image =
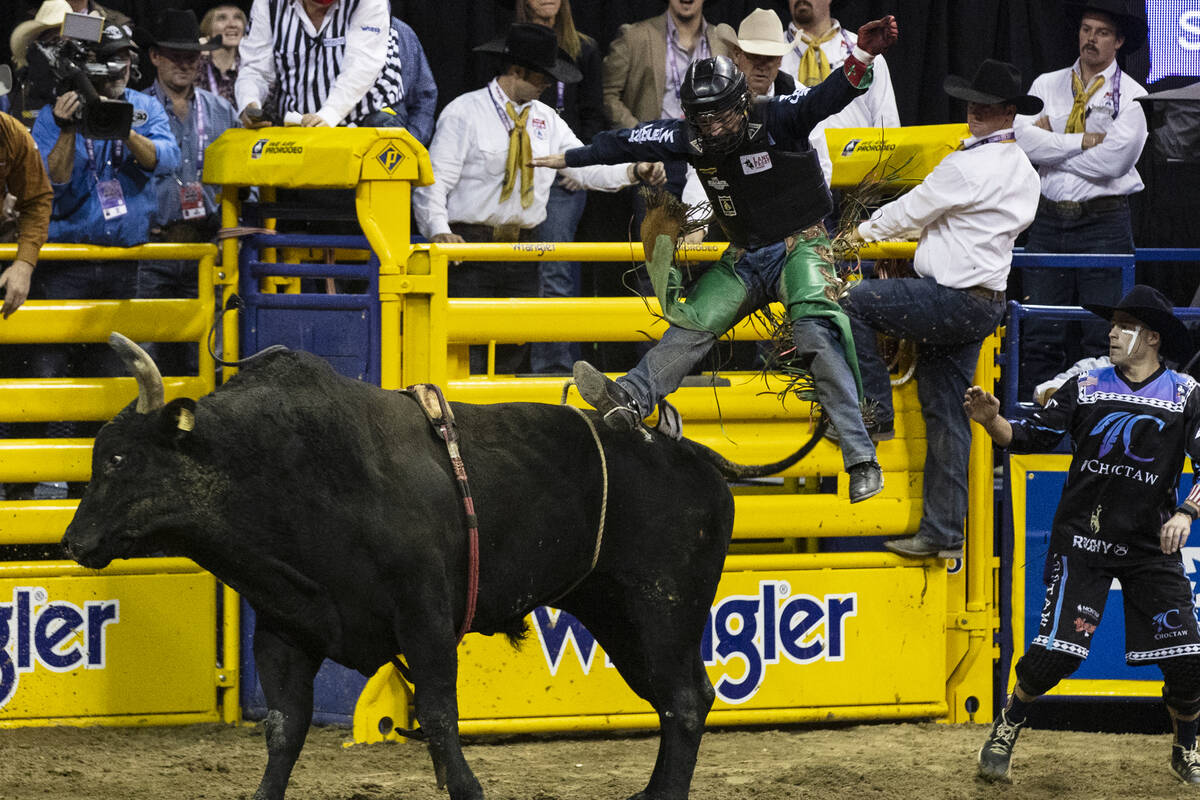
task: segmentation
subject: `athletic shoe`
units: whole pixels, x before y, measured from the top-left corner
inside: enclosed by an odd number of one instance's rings
[[[1181,744],[1173,744],[1172,748],[1171,765],[1172,770],[1178,779],[1187,784],[1200,784],[1200,748],[1185,749]]]
[[[1011,782],[1010,772],[1012,753],[1024,721],[1014,724],[1009,722],[1003,708],[1000,713],[994,720],[987,739],[978,754],[978,775],[985,780]]]

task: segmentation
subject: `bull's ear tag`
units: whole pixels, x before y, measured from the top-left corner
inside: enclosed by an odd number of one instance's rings
[[[189,409],[185,407],[181,407],[177,409],[177,417],[176,424],[178,429],[185,432],[191,432],[195,426],[195,417],[193,412]]]

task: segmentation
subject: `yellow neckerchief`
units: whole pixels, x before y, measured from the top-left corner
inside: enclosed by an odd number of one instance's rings
[[[1072,68],[1071,72],[1072,88],[1074,99],[1067,121],[1065,129],[1066,133],[1085,133],[1085,114],[1088,102],[1106,81],[1102,73],[1095,76],[1088,87],[1084,89],[1081,77]]]
[[[524,110],[517,114],[511,102],[506,102],[505,111],[513,123],[505,167],[505,175],[500,197],[502,203],[511,196],[516,183],[519,170],[521,185],[521,208],[530,208],[534,199],[534,169],[530,164],[532,156],[531,142],[526,127],[526,122],[532,105],[527,105]]]
[[[798,83],[805,86],[814,86],[820,83],[830,74],[831,66],[821,49],[821,45],[836,38],[840,35],[840,28],[835,25],[822,35],[814,37],[802,30],[798,31],[800,38],[807,46],[799,62],[797,73]]]

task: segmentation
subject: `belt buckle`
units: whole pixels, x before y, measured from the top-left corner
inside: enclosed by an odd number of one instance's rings
[[[1058,215],[1066,219],[1079,219],[1083,214],[1083,204],[1075,201],[1062,201],[1054,203]]]
[[[514,243],[519,241],[521,228],[519,224],[501,224],[492,227],[492,237],[494,242],[505,242]]]

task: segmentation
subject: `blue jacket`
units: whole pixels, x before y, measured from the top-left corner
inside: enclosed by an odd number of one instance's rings
[[[48,238],[51,242],[82,243],[110,246],[133,246],[146,243],[157,204],[155,176],[172,174],[179,166],[180,150],[171,131],[166,112],[156,98],[127,88],[123,98],[134,106],[134,131],[150,139],[155,146],[157,161],[154,171],[147,171],[139,165],[124,142],[91,140],[94,162],[89,156],[87,140],[76,132],[74,163],[69,180],[65,183],[52,183],[54,198]],[[51,106],[47,105],[37,117],[31,133],[45,161],[59,138],[59,128],[54,119]],[[115,178],[119,182],[128,212],[111,220],[104,220],[96,184]]]
[[[418,37],[411,27],[393,16],[390,24],[398,35],[400,45],[401,77],[403,84],[402,108],[393,108],[402,119],[403,126],[427,148],[432,138],[437,97],[437,89],[433,75]]]

